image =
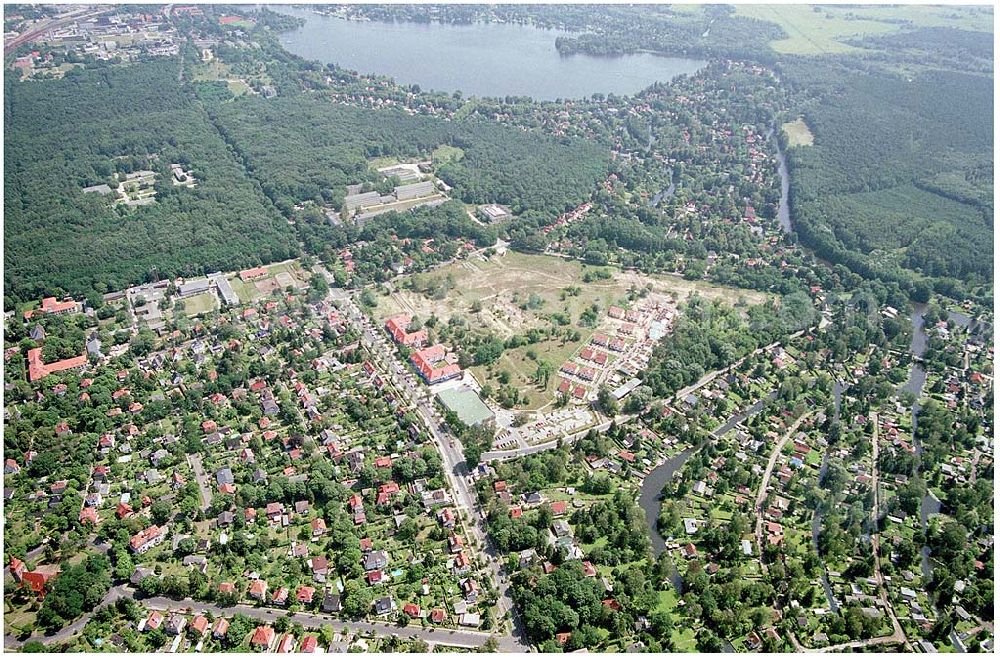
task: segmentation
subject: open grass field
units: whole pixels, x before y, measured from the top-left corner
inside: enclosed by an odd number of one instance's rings
[[[932,5],[868,5],[828,5],[823,7],[825,13],[851,20],[859,19],[880,21],[892,24],[900,25],[899,21],[907,21],[906,28],[945,27],[977,31],[993,32],[993,11],[989,5],[976,6],[972,5],[962,6]]]
[[[782,125],[782,130],[785,134],[787,138],[789,147],[804,146],[812,146],[814,137],[804,119],[801,117],[792,122],[788,122]]]
[[[442,145],[433,150],[431,155],[432,163],[437,164],[460,160],[464,156],[464,152],[461,148],[448,145]]]
[[[845,42],[858,37],[886,34],[906,29],[925,27],[948,27],[992,32],[992,13],[989,7],[926,6],[880,6],[736,5],[736,14],[772,22],[781,26],[789,36],[784,39],[771,42],[771,47],[779,53],[807,55],[845,53],[863,50]]]
[[[260,294],[254,286],[252,282],[243,282],[237,275],[228,280],[234,290],[240,299],[241,303],[247,304],[259,298]]]
[[[695,652],[697,648],[696,633],[694,629],[686,627],[681,628],[675,628],[671,635],[672,640],[675,652]]]
[[[189,317],[197,316],[212,311],[218,307],[218,299],[213,292],[204,292],[184,299],[185,307],[185,314]]]
[[[551,376],[547,387],[542,387],[534,381],[534,375],[538,367],[539,360],[545,360],[557,369],[561,363],[568,360],[581,344],[580,342],[568,342],[549,340],[532,345],[505,351],[499,360],[489,367],[476,366],[471,369],[478,382],[483,383],[494,380],[502,370],[511,373],[512,381],[528,399],[528,403],[518,407],[536,411],[556,399],[557,388],[561,379],[555,373]],[[530,359],[527,354],[529,350],[534,350],[538,356],[538,360]]]
[[[529,328],[548,326],[547,315],[559,312],[569,314],[572,323],[579,319],[579,313],[595,302],[603,309],[623,301],[629,284],[614,279],[582,284],[584,268],[582,264],[556,257],[527,255],[509,252],[486,261],[469,260],[456,263],[413,277],[420,287],[449,279],[454,283],[443,299],[429,299],[421,293],[398,287],[410,280],[409,276],[395,279],[397,289],[392,295],[379,297],[376,315],[379,319],[400,313],[409,313],[425,319],[432,314],[444,320],[457,316],[465,319],[471,327],[490,330],[505,338],[524,331]],[[562,290],[572,286],[580,286],[580,294],[562,299]],[[483,308],[476,314],[470,310],[477,300]],[[527,303],[535,295],[534,308],[520,308]]]
[[[814,7],[806,5],[736,5],[737,15],[768,21],[780,25],[789,36],[784,39],[771,42],[770,46],[779,53],[808,55],[845,53],[861,50],[843,42],[866,35],[890,33],[897,30],[897,26],[873,20],[850,20],[827,11],[823,6],[817,11]]]
[[[651,283],[654,291],[682,301],[695,294],[714,299],[721,299],[731,304],[765,302],[769,296],[759,292],[718,286],[700,281],[689,281],[674,275],[646,275],[609,269],[612,278],[584,283],[584,274],[589,268],[580,262],[552,256],[508,252],[485,261],[469,260],[455,263],[412,278],[421,286],[450,279],[453,284],[443,299],[430,299],[418,292],[401,288],[411,277],[407,275],[394,280],[396,290],[390,296],[379,296],[376,317],[381,319],[400,313],[408,313],[425,319],[433,314],[444,321],[455,316],[463,318],[474,328],[489,329],[506,338],[529,328],[547,325],[547,317],[554,313],[567,313],[574,326],[581,312],[596,303],[603,313],[611,305],[626,304],[629,287],[642,288]],[[580,287],[577,295],[563,294],[569,287]],[[477,300],[483,308],[476,314],[470,310]],[[535,303],[523,309],[531,299]]]
[[[705,281],[691,281],[677,275],[666,274],[656,275],[645,275],[634,273],[622,273],[616,275],[616,279],[624,279],[638,286],[653,285],[653,292],[665,294],[680,302],[684,301],[695,295],[714,300],[718,299],[733,306],[741,306],[749,304],[762,304],[773,297],[762,292],[716,285]]]
[[[233,76],[230,65],[222,62],[217,59],[213,59],[209,61],[197,63],[192,66],[192,80],[197,81],[221,81],[226,82],[229,89],[236,97],[250,92],[251,88],[246,82]]]
[[[206,62],[197,63],[192,66],[192,79],[195,81],[201,81],[220,80],[228,78],[231,70],[229,65],[217,59],[212,59]]]
[[[244,81],[237,79],[229,79],[226,81],[229,89],[236,97],[250,92],[251,88]]]

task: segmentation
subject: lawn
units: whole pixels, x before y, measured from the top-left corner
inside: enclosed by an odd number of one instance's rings
[[[248,93],[251,89],[249,85],[243,81],[238,79],[230,79],[226,81],[231,93],[235,96],[239,96]]]
[[[593,550],[597,548],[601,548],[607,545],[608,539],[605,535],[597,539],[594,543],[586,544],[581,544],[581,548],[585,553],[589,554]]]
[[[448,145],[442,145],[433,150],[431,156],[432,162],[436,165],[459,160],[464,157],[464,152],[461,148]]]
[[[654,611],[660,611],[672,614],[677,607],[678,598],[675,590],[672,587],[665,590],[657,592],[658,604]]]
[[[197,63],[192,68],[192,79],[195,81],[221,81],[226,82],[230,92],[236,96],[242,95],[248,93],[251,89],[249,85],[242,80],[230,77],[232,74],[230,65],[224,63],[217,59],[213,59],[208,62]]]
[[[229,279],[229,282],[236,293],[239,297],[242,304],[247,304],[257,299],[261,296],[257,288],[250,282],[244,282],[237,276]]]
[[[812,146],[814,137],[804,119],[800,117],[794,121],[783,124],[782,129],[787,138],[789,147],[806,146]]]
[[[218,300],[215,294],[211,292],[206,292],[183,299],[185,306],[185,312],[188,317],[192,317],[206,313],[215,309],[218,307]]]
[[[696,634],[694,629],[690,628],[679,629],[675,628],[671,635],[671,640],[673,644],[675,652],[695,652],[697,649]]]
[[[273,277],[281,273],[287,273],[297,278],[301,279],[301,271],[296,262],[294,261],[288,261],[272,265],[267,267],[268,274]]]
[[[727,522],[731,521],[733,517],[733,513],[731,511],[725,510],[714,505],[711,509],[710,514],[712,518],[718,521],[723,521]]]
[[[502,371],[509,371],[512,381],[519,389],[521,394],[528,397],[528,404],[519,407],[531,410],[536,410],[555,400],[557,388],[561,380],[554,371],[546,388],[541,388],[534,382],[534,375],[540,361],[545,360],[556,369],[580,347],[581,342],[563,342],[556,340],[548,340],[531,345],[505,351],[498,361],[489,367],[477,366],[471,369],[477,380],[481,383],[491,382],[495,386],[500,386],[496,376]],[[535,350],[539,359],[533,360],[527,356],[528,350]]]
[[[192,78],[195,81],[206,81],[227,80],[231,72],[229,65],[217,59],[213,59],[208,62],[195,64],[193,67]]]

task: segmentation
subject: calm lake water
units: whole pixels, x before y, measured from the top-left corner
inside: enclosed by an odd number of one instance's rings
[[[389,75],[402,84],[418,84],[422,89],[449,92],[459,90],[466,96],[529,96],[537,100],[590,97],[594,93],[633,94],[658,81],[666,82],[679,75],[694,73],[705,65],[704,61],[641,54],[618,57],[561,56],[555,48],[555,38],[566,33],[527,26],[504,24],[451,25],[432,23],[394,23],[351,21],[318,14],[311,10],[287,6],[270,6],[274,11],[303,18],[306,25],[280,36],[281,43],[288,51],[307,59],[336,64],[358,72]]]

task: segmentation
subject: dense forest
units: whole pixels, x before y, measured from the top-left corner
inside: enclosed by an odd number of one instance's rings
[[[883,52],[876,55],[867,55],[868,59],[888,63],[899,59],[901,55],[923,66],[931,66],[992,74],[994,34],[990,33],[937,26],[856,39],[851,41],[851,45]],[[890,50],[892,54],[884,52]]]
[[[809,99],[803,102],[803,114],[815,137],[815,145],[788,149],[791,180],[790,204],[798,236],[825,258],[844,263],[862,275],[894,280],[911,288],[921,275],[932,278],[940,291],[954,295],[959,289],[956,279],[966,284],[967,291],[992,279],[993,243],[992,171],[993,121],[992,83],[989,78],[949,71],[928,71],[909,78],[879,70],[851,60],[794,62],[782,66],[794,91]]]
[[[436,147],[444,145],[461,149],[463,156],[441,165],[437,174],[454,189],[454,196],[469,203],[501,203],[510,205],[515,212],[531,209],[557,213],[585,198],[607,171],[609,149],[581,140],[556,138],[478,121],[448,122],[430,117],[412,116],[397,110],[378,111],[333,104],[321,95],[302,94],[278,99],[244,98],[219,106],[214,115],[226,139],[241,153],[250,171],[261,180],[264,191],[284,212],[291,212],[293,205],[307,200],[341,206],[347,183],[375,182],[378,175],[369,169],[369,159],[388,156],[402,159],[429,158]]]
[[[179,62],[164,60],[130,66],[71,72],[61,80],[16,83],[9,74],[5,79],[5,279],[5,306],[61,291],[83,294],[121,289],[131,282],[223,269],[228,270],[285,259],[297,253],[291,229],[231,156],[201,108],[186,96],[178,79]],[[114,194],[83,193],[84,187],[113,183],[112,176],[140,170],[156,171],[155,203],[143,206],[114,205]],[[171,185],[170,163],[193,170],[197,185],[193,188]]]

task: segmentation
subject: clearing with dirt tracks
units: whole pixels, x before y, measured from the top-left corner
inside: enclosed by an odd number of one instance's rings
[[[559,377],[552,377],[547,387],[541,387],[533,381],[538,364],[542,359],[557,368],[587,342],[597,324],[581,324],[581,316],[590,313],[603,320],[612,305],[630,308],[630,291],[634,294],[647,288],[680,304],[694,293],[714,299],[722,299],[731,305],[762,303],[769,297],[759,292],[717,286],[701,281],[689,281],[674,275],[647,275],[605,267],[591,267],[577,261],[554,256],[509,252],[487,259],[473,257],[423,274],[401,276],[389,283],[389,295],[378,295],[374,316],[380,323],[392,316],[404,313],[422,321],[434,316],[445,322],[453,318],[463,319],[472,330],[491,332],[505,339],[533,328],[549,328],[555,325],[578,331],[579,338],[553,337],[534,344],[506,350],[495,364],[471,368],[480,384],[493,383],[499,371],[507,371],[528,403],[520,407],[534,410],[555,400]],[[595,273],[604,273],[608,278],[596,278]]]

